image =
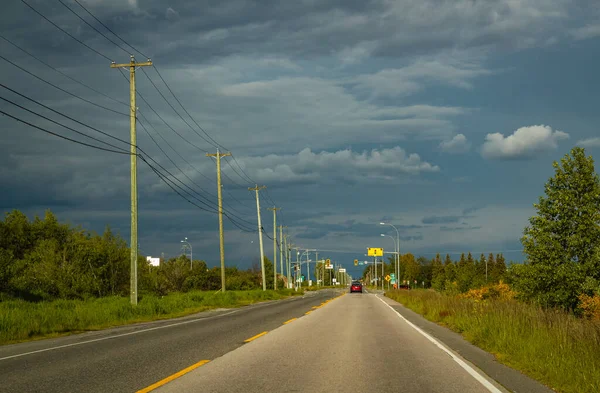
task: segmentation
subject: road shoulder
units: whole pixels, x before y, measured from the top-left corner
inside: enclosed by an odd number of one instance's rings
[[[519,371],[511,368],[498,362],[493,355],[470,343],[459,334],[447,328],[430,321],[419,314],[405,307],[394,300],[384,296],[381,294],[376,295],[401,315],[409,321],[439,341],[445,346],[472,364],[485,374],[490,378],[496,381],[505,388],[512,392],[545,393],[552,393],[553,391],[539,382],[523,374]]]

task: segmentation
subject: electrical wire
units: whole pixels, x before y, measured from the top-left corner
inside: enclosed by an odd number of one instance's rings
[[[199,134],[181,115],[175,108],[167,99],[149,76],[144,69],[141,69],[144,74],[148,79],[152,85],[159,94],[163,99],[181,120],[197,135],[210,144],[212,143],[209,141],[204,137]]]
[[[47,84],[73,97],[83,101],[92,105],[119,115],[125,116],[129,117],[129,114],[117,111],[112,109],[93,102],[77,95],[66,90],[48,81],[47,81],[31,72],[13,62],[0,54],[0,58],[26,73]]]
[[[0,113],[17,121],[44,132],[68,141],[92,148],[104,151],[120,154],[131,155],[131,152],[126,152],[114,150],[109,149],[93,145],[83,142],[55,133],[44,128],[40,127],[21,119],[6,112],[0,109]]]
[[[107,56],[103,54],[97,50],[89,46],[82,41],[72,35],[45,16],[40,12],[24,0],[19,0],[26,5],[32,10],[44,19],[76,41],[83,45],[90,50],[94,52],[100,56],[112,62],[113,60]]]
[[[100,20],[84,6],[77,0],[73,0],[100,24],[110,32],[122,41],[136,52],[141,55],[145,58],[150,58],[138,50],[122,38],[112,30]]]
[[[24,49],[7,38],[0,34],[0,38],[1,38],[7,42],[28,55],[44,65],[65,77],[72,81],[77,83],[98,94],[110,100],[125,106],[129,107],[131,105],[129,104],[114,98],[108,95],[103,93],[96,89],[76,79],[61,71],[37,57],[35,55]]]
[[[82,21],[93,29],[98,33],[117,47],[123,51],[128,54],[130,54],[130,52],[109,38],[95,27],[88,22],[82,17],[61,0],[58,0],[61,4],[77,17]]]
[[[36,112],[26,108],[6,98],[0,96],[0,100],[4,101],[25,111],[35,115],[53,123],[76,133],[100,143],[104,144],[120,151],[124,154],[131,154],[126,150],[107,142],[103,141],[102,140],[86,134],[64,125],[58,122]]]
[[[90,50],[108,60],[112,62],[112,59],[86,44],[69,33],[56,24],[24,0],[20,0],[32,10],[44,19],[76,41]],[[228,150],[214,140],[195,120],[182,104],[160,73],[156,67],[154,67],[157,73],[162,81],[184,111],[196,125],[200,129],[201,129],[214,144],[221,147],[225,150]],[[118,38],[137,52],[141,54],[145,57],[142,53],[129,44],[105,25],[86,8],[82,4],[75,0],[80,7],[81,7],[97,21]],[[178,133],[155,111],[151,107],[147,101],[140,96],[140,97],[163,122],[173,131],[192,146],[206,153],[207,151],[188,141]],[[100,32],[65,4],[59,0],[63,5],[82,20],[105,38],[126,52],[129,52]],[[235,157],[233,155],[232,158],[236,164],[245,175],[247,179],[252,180],[243,169]],[[223,175],[233,183],[241,187],[243,187],[225,174]],[[100,106],[101,107],[126,116],[130,116],[126,114],[112,110],[108,108]],[[71,95],[73,94],[70,93],[53,85],[55,87]],[[83,99],[85,101],[97,106],[100,105],[95,104],[90,101]],[[162,93],[157,89],[162,97],[166,99]],[[183,119],[183,117],[175,110],[176,113]],[[244,178],[238,173],[239,177]],[[196,131],[196,135],[200,135]],[[205,138],[201,138],[208,142]],[[76,96],[76,97],[81,99],[81,97]],[[153,83],[152,83],[155,87],[157,86]],[[189,123],[185,123],[189,126]],[[189,127],[193,130],[193,127]],[[234,168],[230,165],[232,169]],[[23,69],[24,71],[29,72]],[[11,64],[15,64],[11,62]]]

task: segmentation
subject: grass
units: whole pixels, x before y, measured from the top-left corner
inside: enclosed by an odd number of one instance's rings
[[[386,295],[430,320],[441,324],[461,334],[470,342],[495,355],[499,361],[521,371],[535,379],[560,392],[568,393],[600,392],[600,324],[596,322],[580,319],[561,311],[547,310],[512,300],[487,300],[482,302],[445,295],[430,290],[388,291]]]
[[[162,297],[147,295],[140,297],[137,306],[132,306],[126,297],[109,297],[85,300],[59,300],[35,303],[18,300],[0,301],[0,345],[58,336],[67,334],[100,329],[134,323],[179,317],[216,308],[227,308],[243,306],[263,301],[276,300],[302,294],[302,291],[284,289],[276,291],[253,290],[249,291],[201,292],[175,293]]]

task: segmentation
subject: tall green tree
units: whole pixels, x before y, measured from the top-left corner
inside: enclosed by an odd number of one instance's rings
[[[435,290],[440,291],[444,290],[444,284],[446,279],[445,274],[444,267],[442,264],[441,259],[438,253],[432,261],[432,286]]]
[[[534,204],[537,214],[531,217],[521,240],[527,257],[523,267],[515,269],[514,283],[522,296],[545,306],[557,306],[569,309],[576,308],[578,301],[577,296],[582,290],[582,285],[589,278],[596,280],[600,278],[600,265],[598,248],[600,244],[600,182],[594,168],[594,162],[591,156],[586,156],[584,149],[575,147],[558,162],[552,163],[556,173],[545,183],[545,196],[540,197],[538,203]]]
[[[445,286],[446,288],[448,285],[448,283],[453,283],[456,279],[456,267],[455,265],[448,254],[447,254],[445,259],[444,266],[445,277],[446,281]]]

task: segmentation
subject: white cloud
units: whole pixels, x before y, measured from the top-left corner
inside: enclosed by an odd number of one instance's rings
[[[576,40],[582,40],[596,37],[600,35],[600,24],[590,24],[585,26],[574,29],[570,31],[570,35]]]
[[[506,137],[500,133],[487,134],[481,153],[484,158],[493,159],[509,159],[530,158],[537,153],[556,149],[558,145],[558,141],[569,138],[569,134],[556,130],[553,131],[550,126],[540,125],[518,128],[513,134]]]
[[[577,144],[579,146],[589,148],[595,148],[600,147],[600,137],[595,137],[593,138],[589,138],[578,141]]]
[[[364,74],[353,79],[357,89],[374,97],[390,97],[407,96],[422,90],[427,84],[438,83],[466,89],[472,88],[471,80],[477,77],[490,74],[491,72],[483,68],[478,63],[460,61],[448,58],[441,58],[432,60],[419,60],[403,68],[385,69],[372,74]]]
[[[332,152],[322,151],[318,153],[313,152],[310,148],[306,148],[296,154],[290,155],[269,155],[262,157],[252,157],[238,158],[239,163],[250,176],[258,181],[267,183],[280,182],[327,181],[333,179],[343,179],[359,181],[371,179],[383,179],[392,180],[411,175],[439,172],[440,168],[425,161],[417,154],[409,154],[399,147],[388,149],[365,151],[359,153],[348,149]]]
[[[456,134],[451,140],[443,141],[439,144],[439,148],[443,151],[450,153],[463,153],[469,150],[471,146],[471,144],[463,134]]]

